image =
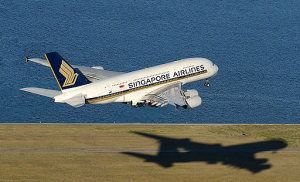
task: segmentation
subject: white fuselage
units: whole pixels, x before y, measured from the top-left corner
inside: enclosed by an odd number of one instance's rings
[[[183,85],[192,82],[207,79],[216,75],[218,71],[218,67],[208,60],[203,58],[189,58],[148,68],[119,75],[81,86],[69,89],[63,90],[63,94],[55,97],[55,102],[64,102],[64,100],[80,93],[85,96],[86,103],[95,104],[103,104],[115,102],[124,102],[141,101],[142,97],[154,90],[155,90],[168,84],[172,84],[175,82],[179,82]]]

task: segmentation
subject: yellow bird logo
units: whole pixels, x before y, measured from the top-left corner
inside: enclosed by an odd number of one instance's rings
[[[65,87],[69,86],[74,85],[77,79],[78,75],[78,73],[75,73],[74,75],[74,70],[63,60],[62,59],[62,63],[60,68],[59,71],[65,78],[65,83],[64,81],[63,87]]]

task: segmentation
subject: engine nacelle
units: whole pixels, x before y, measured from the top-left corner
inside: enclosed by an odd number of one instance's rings
[[[190,109],[200,106],[202,104],[202,100],[200,96],[198,95],[198,91],[194,89],[190,90],[188,90],[184,91],[184,93],[187,105],[182,108],[188,109]]]
[[[188,98],[190,99],[186,99],[187,104],[185,108],[184,106],[185,109],[190,109],[200,106],[202,104],[202,100],[200,96],[195,96],[193,97]]]
[[[187,97],[191,97],[198,96],[199,95],[197,90],[193,89],[191,90],[184,90],[184,95]]]
[[[147,105],[143,102],[145,101],[136,100],[132,100],[131,103],[132,106],[135,107],[144,107]]]

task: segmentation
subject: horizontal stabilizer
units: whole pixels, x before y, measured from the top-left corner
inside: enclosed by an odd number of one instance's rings
[[[79,94],[78,94],[72,97],[65,100],[64,101],[68,104],[74,107],[79,107],[85,104],[85,98],[81,93]]]
[[[30,88],[24,88],[20,89],[20,90],[36,94],[52,98],[58,95],[62,94],[62,92],[57,90],[44,89],[42,88],[28,87]]]

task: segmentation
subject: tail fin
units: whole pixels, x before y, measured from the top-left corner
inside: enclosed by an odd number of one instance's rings
[[[61,89],[62,90],[70,88],[76,87],[90,83],[80,71],[79,69],[75,69],[70,65],[56,52],[52,52],[50,53],[46,53],[45,56],[48,62],[57,81]]]

